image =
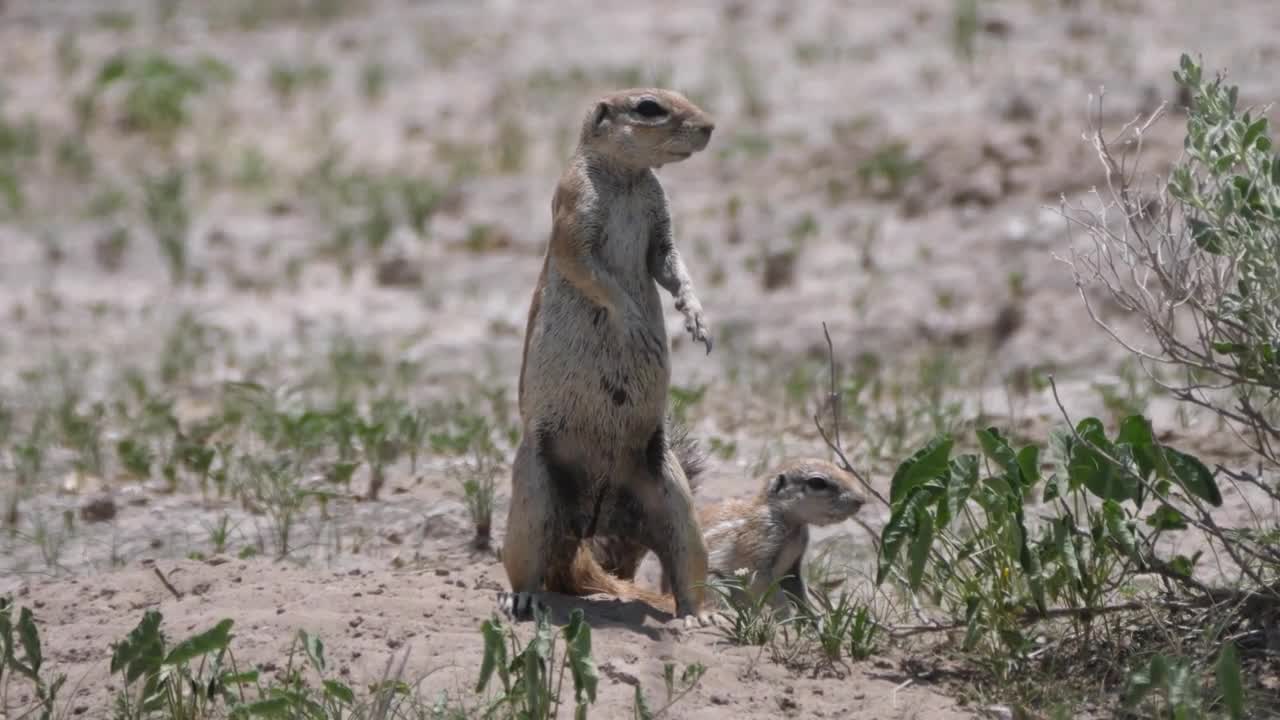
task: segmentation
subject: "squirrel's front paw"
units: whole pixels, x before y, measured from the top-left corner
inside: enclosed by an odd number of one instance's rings
[[[691,335],[695,342],[704,342],[708,355],[711,351],[713,343],[710,333],[708,325],[702,312],[699,310],[687,313],[686,318],[686,329]]]
[[[698,299],[690,294],[679,296],[676,300],[675,307],[685,315],[685,328],[695,342],[703,342],[709,355],[713,344],[708,323]]]

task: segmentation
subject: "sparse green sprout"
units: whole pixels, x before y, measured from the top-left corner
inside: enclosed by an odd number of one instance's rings
[[[238,167],[232,180],[240,187],[247,190],[258,190],[266,187],[272,182],[272,171],[267,159],[259,147],[251,145],[246,147],[241,150]]]
[[[127,437],[122,439],[117,443],[116,452],[124,471],[134,479],[144,481],[150,479],[152,464],[155,458],[150,446],[143,440],[133,437]]]
[[[425,236],[428,222],[444,199],[444,193],[433,183],[429,180],[424,178],[403,178],[399,184],[400,196],[409,225],[419,236]]]
[[[72,31],[62,31],[58,37],[55,52],[59,74],[65,79],[70,78],[79,69],[83,56],[79,46],[77,35]]]
[[[268,83],[271,90],[282,105],[290,104],[299,92],[322,89],[328,85],[330,78],[330,70],[327,66],[317,63],[304,63],[276,62],[269,68]]]
[[[109,58],[100,69],[92,89],[85,102],[91,109],[99,95],[120,82],[126,86],[123,102],[123,120],[127,129],[148,133],[165,143],[171,142],[176,132],[186,126],[190,118],[189,101],[214,86],[228,83],[234,79],[234,73],[227,65],[211,57],[204,56],[188,62],[181,62],[157,53],[148,54],[121,52]]]
[[[951,37],[953,48],[958,56],[966,63],[973,63],[977,35],[980,28],[978,0],[953,0]]]
[[[13,618],[14,604],[12,598],[0,595],[0,681],[7,691],[12,685],[25,686],[34,692],[34,704],[25,709],[30,713],[40,710],[42,719],[52,718],[58,710],[58,695],[66,681],[66,674],[60,674],[50,679],[49,674],[43,671],[45,660],[39,629],[31,609],[24,606],[19,610],[16,624]],[[6,691],[0,709],[9,710]]]
[[[81,137],[65,137],[58,144],[56,150],[56,161],[59,168],[81,182],[86,182],[92,178],[95,168],[94,158],[87,144]]]
[[[135,19],[131,13],[120,10],[105,10],[97,12],[94,17],[95,24],[102,28],[116,32],[127,32],[133,28]]]
[[[856,603],[850,594],[843,591],[835,601],[826,593],[814,592],[812,600],[816,600],[816,605],[804,620],[816,639],[824,661],[829,664],[839,663],[845,655],[854,660],[865,659],[875,652],[879,628],[866,606]]]
[[[386,65],[380,62],[371,62],[364,65],[361,70],[360,83],[362,95],[371,103],[377,103],[381,101],[385,93],[388,76],[388,71]]]
[[[717,630],[735,645],[759,646],[771,643],[782,626],[793,622],[794,618],[781,618],[774,610],[771,600],[781,589],[782,577],[776,580],[757,595],[752,594],[756,573],[743,567],[735,576],[726,578],[710,577],[706,585],[720,600],[726,610],[723,614],[728,622],[717,625]]]
[[[515,117],[507,116],[501,120],[498,128],[497,151],[497,169],[503,173],[514,173],[522,170],[526,160],[529,137],[522,124]]]
[[[490,542],[493,507],[496,484],[492,473],[486,472],[476,477],[470,477],[463,481],[463,487],[466,506],[475,529],[475,543],[481,547],[486,547]]]
[[[186,193],[186,172],[180,167],[175,167],[162,174],[144,176],[142,181],[145,202],[144,209],[152,233],[168,266],[171,282],[176,285],[184,284],[189,274],[187,245],[190,222]]]
[[[907,143],[900,141],[892,141],[878,147],[872,154],[857,167],[857,175],[863,189],[881,197],[894,198],[901,196],[909,180],[924,170],[924,161],[911,156]]]
[[[359,441],[366,463],[370,470],[370,479],[366,496],[367,500],[376,501],[385,482],[385,466],[394,461],[399,454],[400,450],[393,432],[394,428],[383,418],[357,419],[354,429],[355,436]]]
[[[26,198],[22,178],[40,153],[40,137],[38,127],[34,119],[30,118],[20,124],[10,124],[0,115],[0,206],[14,214],[21,214],[26,208]]]

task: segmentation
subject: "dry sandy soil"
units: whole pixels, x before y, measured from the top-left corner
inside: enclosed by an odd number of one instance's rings
[[[414,405],[454,400],[467,410],[514,390],[525,311],[545,243],[551,190],[591,97],[622,85],[658,83],[682,89],[717,117],[716,135],[706,153],[660,172],[672,201],[676,232],[718,341],[710,357],[686,340],[679,315],[669,308],[676,386],[701,397],[687,411],[695,432],[717,450],[700,501],[754,492],[759,473],[782,456],[825,453],[809,420],[826,378],[824,321],[843,367],[876,359],[887,388],[848,442],[881,489],[908,447],[877,451],[890,427],[907,446],[933,429],[892,425],[892,407],[927,416],[927,389],[946,384],[948,418],[984,416],[1035,437],[1059,418],[1045,390],[1009,391],[1011,377],[1052,368],[1075,417],[1109,412],[1098,385],[1117,388],[1123,353],[1087,319],[1065,258],[1073,240],[1055,209],[1063,196],[1079,200],[1105,179],[1082,135],[1092,117],[1111,129],[1175,97],[1171,74],[1181,52],[1202,53],[1208,68],[1227,68],[1248,101],[1272,100],[1280,46],[1280,14],[1273,1],[1041,0],[983,2],[967,35],[961,2],[433,2],[411,1],[116,2],[0,0],[0,119],[8,129],[34,127],[40,151],[14,155],[24,207],[0,200],[0,399],[19,429],[74,384],[78,408],[127,396],[125,372],[136,369],[184,422],[209,416],[225,380],[327,393],[344,349],[357,350],[354,374]],[[54,669],[70,675],[76,714],[108,716],[107,648],[154,606],[176,638],[231,616],[241,662],[278,663],[299,627],[322,635],[336,666],[358,682],[375,678],[392,656],[408,651],[407,677],[425,676],[423,691],[467,694],[481,656],[480,625],[506,581],[493,551],[475,551],[457,474],[472,466],[426,449],[414,473],[404,458],[391,465],[380,501],[332,500],[324,516],[310,504],[300,515],[288,559],[273,561],[273,520],[250,502],[202,495],[192,478],[128,477],[113,456],[87,474],[67,448],[52,448],[35,484],[19,486],[14,442],[0,435],[0,493],[18,498],[18,531],[0,540],[0,590],[36,607]],[[670,717],[972,718],[975,714],[903,649],[853,666],[841,680],[801,674],[724,643],[712,629],[678,634],[634,603],[562,599],[555,610],[585,607],[603,672],[599,717],[628,714],[633,682],[659,695],[662,661],[707,664],[708,676]],[[75,111],[110,57],[124,49],[190,62],[213,57],[233,75],[188,98],[188,116],[168,146],[129,114],[128,80],[103,89],[87,122]],[[138,178],[176,165],[184,168],[188,283],[173,285]],[[340,194],[343,178],[422,179],[442,195],[421,229]],[[1169,404],[1132,390],[1163,432],[1227,462],[1245,457],[1212,425],[1182,422]],[[873,560],[864,530],[849,522],[816,535],[862,585]],[[1147,166],[1159,171],[1180,149],[1180,117],[1172,114],[1150,133]],[[344,245],[341,229],[385,221],[384,246]],[[501,544],[507,471],[500,465],[494,537]],[[486,412],[505,431],[512,411],[497,399]],[[211,547],[212,528],[225,519],[232,531],[225,547]],[[125,431],[106,419],[103,446],[112,449]],[[887,512],[870,505],[861,519],[878,530]],[[155,578],[154,565],[183,596],[177,599]],[[1100,115],[1089,96],[1107,88]]]

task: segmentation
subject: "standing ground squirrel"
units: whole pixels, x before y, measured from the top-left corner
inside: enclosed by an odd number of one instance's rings
[[[670,377],[668,338],[658,284],[673,296],[690,335],[711,351],[712,342],[703,311],[679,252],[675,249],[666,195],[652,169],[689,158],[707,146],[714,126],[710,117],[678,92],[653,88],[618,91],[597,100],[583,121],[578,147],[553,196],[553,229],[529,311],[518,390],[523,433],[512,469],[512,493],[502,555],[512,592],[499,594],[504,613],[527,617],[540,590],[578,595],[619,590],[628,585],[605,572],[597,557],[610,556],[619,544],[629,551],[654,550],[674,588],[676,615],[689,625],[710,620],[702,608],[708,556],[694,510],[687,474],[668,437],[666,411]],[[597,535],[613,542],[585,543]],[[615,559],[615,567],[630,563],[629,557]]]
[[[775,609],[785,608],[786,593],[803,603],[808,603],[801,564],[809,541],[809,525],[831,525],[853,516],[864,505],[865,499],[855,488],[853,475],[827,461],[816,459],[786,460],[761,480],[762,488],[754,497],[728,500],[703,508],[699,514],[709,555],[709,575],[731,579],[741,568],[756,574],[747,592],[756,599],[777,582],[775,590],[768,600]]]

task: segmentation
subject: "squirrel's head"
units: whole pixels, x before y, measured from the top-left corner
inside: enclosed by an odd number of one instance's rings
[[[580,140],[582,146],[627,166],[653,168],[683,160],[707,147],[715,124],[708,114],[678,92],[659,88],[640,88],[614,92],[597,100],[585,119]]]
[[[855,514],[865,503],[864,496],[853,486],[856,481],[852,474],[829,462],[815,458],[790,462],[775,470],[765,484],[766,502],[792,516],[812,525],[828,525],[842,521]]]

